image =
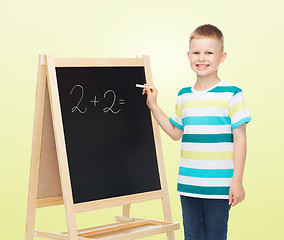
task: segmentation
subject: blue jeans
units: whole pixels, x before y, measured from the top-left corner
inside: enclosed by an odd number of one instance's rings
[[[230,207],[228,199],[208,199],[189,197],[185,196],[181,196],[181,201],[183,217],[184,232],[185,240],[227,240],[227,233],[229,213]]]

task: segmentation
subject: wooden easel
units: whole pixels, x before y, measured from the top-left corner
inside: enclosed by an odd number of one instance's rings
[[[158,161],[161,184],[161,190],[119,197],[82,203],[74,204],[73,199],[64,136],[56,78],[55,67],[70,67],[113,66],[145,66],[146,81],[152,84],[150,64],[148,55],[141,58],[121,59],[55,59],[50,55],[39,55],[39,62],[33,136],[28,200],[26,234],[25,240],[32,240],[36,237],[50,239],[82,240],[99,239],[135,239],[163,233],[167,233],[168,240],[174,240],[174,230],[179,229],[179,223],[172,223],[166,179],[158,125],[152,115],[152,121]],[[60,205],[64,204],[65,208],[68,231],[67,233],[57,233],[35,230],[36,208]],[[77,230],[75,216],[76,213],[117,206],[123,206],[122,217],[116,217],[117,222],[109,225],[79,230]],[[165,221],[160,221],[134,218],[130,217],[130,204],[146,201],[156,199],[162,199],[163,209]]]

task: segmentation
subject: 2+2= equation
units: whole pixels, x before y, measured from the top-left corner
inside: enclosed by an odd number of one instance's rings
[[[74,91],[80,91],[81,94],[79,99],[78,100],[76,105],[72,107],[71,111],[73,112],[71,113],[78,112],[82,114],[83,114],[87,112],[88,107],[83,108],[85,107],[80,106],[81,104],[81,102],[84,97],[84,90],[83,86],[76,84],[71,90],[69,94],[72,95]],[[114,110],[114,106],[116,102],[117,101],[115,92],[111,89],[106,91],[105,92],[103,96],[105,100],[106,98],[110,99],[112,102],[110,106],[108,106],[104,107],[103,110],[104,113],[110,112],[114,114],[118,114],[121,110],[120,108]],[[89,101],[90,102],[93,104],[93,108],[94,106],[95,108],[100,101],[97,100],[97,96],[95,96],[94,99]],[[125,100],[123,99],[119,99],[118,104],[123,105],[125,104]]]

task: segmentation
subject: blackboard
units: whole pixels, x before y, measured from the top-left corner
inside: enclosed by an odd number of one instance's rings
[[[150,112],[146,104],[146,98],[141,93],[141,89],[135,87],[136,83],[142,84],[146,83],[144,67],[137,66],[111,67],[56,67],[56,73],[67,155],[74,203],[79,203],[147,192],[161,190],[161,186],[154,139]]]

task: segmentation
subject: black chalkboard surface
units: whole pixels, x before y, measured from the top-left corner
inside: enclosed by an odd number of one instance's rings
[[[152,126],[150,112],[146,104],[145,96],[141,96],[141,89],[135,87],[136,83],[142,84],[146,83],[144,67],[136,67],[129,66],[125,67],[56,67],[56,72],[64,132],[74,204],[79,203],[153,191],[161,189],[157,159]]]

